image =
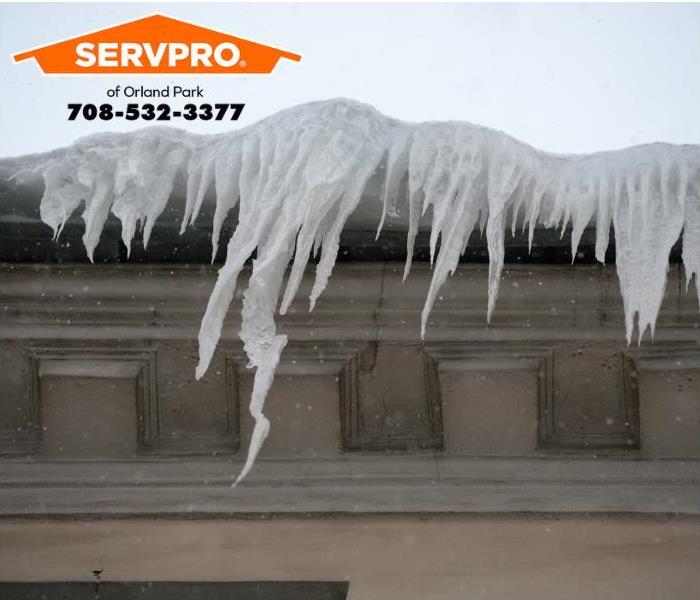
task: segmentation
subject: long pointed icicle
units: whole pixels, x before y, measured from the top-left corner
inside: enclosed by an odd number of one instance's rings
[[[198,378],[204,374],[214,353],[243,266],[253,253],[258,252],[243,297],[241,338],[255,374],[250,410],[256,422],[246,463],[236,482],[248,474],[270,427],[263,408],[286,337],[276,332],[275,318],[287,264],[293,258],[292,272],[279,309],[284,314],[292,303],[311,254],[322,248],[311,296],[311,308],[326,286],[337,256],[341,232],[362,200],[370,178],[383,176],[378,236],[387,218],[400,219],[408,228],[405,276],[409,273],[414,243],[423,215],[432,212],[431,251],[434,273],[421,318],[422,336],[438,291],[450,273],[454,271],[475,227],[486,233],[489,253],[488,319],[494,312],[503,264],[504,239],[509,217],[514,232],[518,214],[532,244],[536,224],[572,230],[572,258],[585,228],[592,224],[596,230],[596,259],[604,262],[611,226],[615,233],[617,269],[624,303],[626,336],[631,343],[636,321],[638,339],[654,327],[664,293],[669,254],[682,232],[686,279],[700,288],[700,148],[659,143],[587,155],[555,155],[541,152],[502,133],[463,122],[411,124],[386,117],[369,106],[349,100],[329,100],[290,108],[251,126],[227,134],[202,136],[165,128],[152,128],[126,134],[102,134],[82,139],[64,150],[27,158],[23,172],[33,169],[44,177],[45,190],[40,209],[41,218],[59,235],[64,223],[84,204],[85,247],[91,259],[110,211],[120,219],[127,248],[140,225],[144,230],[144,244],[168,201],[178,176],[186,176],[187,192],[182,227],[194,221],[212,187],[216,195],[212,237],[212,262],[216,255],[223,220],[238,204],[238,223],[228,244],[227,254],[201,324]],[[399,196],[406,190],[407,210]]]

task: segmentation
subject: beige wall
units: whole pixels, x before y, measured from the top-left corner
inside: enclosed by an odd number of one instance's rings
[[[213,279],[213,269],[158,267],[2,267],[0,345],[0,450],[9,456],[0,459],[0,580],[91,580],[93,569],[103,569],[105,580],[349,580],[351,600],[441,600],[487,598],[509,600],[697,600],[700,596],[700,371],[697,297],[681,294],[682,274],[672,266],[655,341],[626,347],[620,298],[610,268],[509,267],[492,325],[484,325],[486,272],[480,266],[465,266],[450,279],[434,308],[425,342],[419,339],[419,319],[431,273],[420,265],[404,285],[397,265],[341,265],[314,313],[307,313],[308,277],[299,299],[279,326],[290,337],[265,408],[273,430],[249,479],[233,491],[229,487],[243,460],[253,424],[246,409],[252,381],[238,337],[238,309],[231,309],[211,368],[200,382],[194,380],[199,322]]]
[[[146,521],[116,520],[86,522],[0,521],[0,580],[91,580],[93,569],[103,569],[104,580],[350,580],[350,600],[442,600],[487,598],[493,600],[577,600],[612,599],[697,600],[700,594],[700,521],[689,519],[666,520],[625,517],[472,517],[369,516],[348,518],[278,518],[259,520]]]

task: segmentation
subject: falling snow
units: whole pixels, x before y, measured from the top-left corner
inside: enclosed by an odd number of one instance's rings
[[[409,273],[415,240],[421,216],[431,215],[430,253],[434,271],[422,314],[421,335],[441,285],[456,268],[474,230],[485,233],[489,255],[487,320],[495,309],[503,264],[506,232],[519,224],[528,231],[531,246],[536,226],[571,228],[571,251],[574,258],[583,232],[590,223],[596,227],[596,258],[603,262],[612,224],[615,236],[616,264],[623,298],[627,341],[631,341],[636,326],[639,341],[648,328],[652,336],[664,291],[670,251],[681,235],[687,285],[700,269],[700,148],[658,143],[586,155],[556,155],[542,152],[497,131],[463,122],[409,123],[386,117],[370,106],[349,100],[332,100],[293,107],[246,128],[225,134],[205,136],[164,128],[151,128],[127,134],[100,134],[83,139],[63,150],[28,159],[27,168],[42,174],[45,184],[40,217],[59,235],[64,224],[79,207],[84,206],[84,245],[91,260],[109,212],[121,219],[123,240],[128,249],[139,227],[146,247],[155,222],[169,202],[177,174],[186,174],[187,192],[182,229],[194,222],[212,185],[216,194],[211,256],[217,253],[222,225],[228,213],[238,205],[239,220],[200,326],[198,379],[204,374],[212,358],[242,267],[256,253],[243,297],[241,339],[255,374],[250,409],[255,425],[245,466],[236,481],[246,477],[270,429],[262,408],[287,338],[276,331],[275,313],[285,314],[294,298],[311,255],[320,254],[310,301],[311,310],[326,286],[336,261],[341,231],[361,201],[369,179],[383,173],[382,216],[377,228],[378,236],[387,217],[408,214],[406,277]],[[291,269],[285,289],[282,285],[291,260]]]

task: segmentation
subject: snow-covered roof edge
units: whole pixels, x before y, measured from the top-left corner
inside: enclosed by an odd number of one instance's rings
[[[422,335],[436,295],[448,274],[454,271],[475,227],[486,233],[489,255],[487,320],[495,308],[504,257],[506,223],[528,229],[531,244],[536,224],[564,229],[572,223],[572,257],[587,224],[596,224],[596,257],[603,262],[612,224],[615,232],[617,270],[623,298],[627,339],[630,343],[637,316],[638,338],[654,326],[663,296],[670,249],[683,233],[682,257],[688,283],[700,270],[700,148],[659,143],[585,155],[558,155],[541,152],[502,133],[463,122],[408,123],[387,117],[367,105],[347,100],[329,100],[287,109],[251,126],[226,134],[202,136],[166,128],[151,128],[127,134],[100,134],[80,140],[62,151],[32,157],[28,167],[44,176],[45,187],[40,216],[58,235],[69,216],[83,204],[86,227],[83,242],[91,258],[110,210],[121,220],[123,241],[129,247],[138,226],[143,229],[145,247],[155,222],[168,203],[177,173],[186,172],[187,192],[182,229],[195,220],[210,186],[217,192],[212,237],[215,255],[224,218],[238,204],[240,220],[228,244],[227,256],[207,306],[199,334],[200,354],[197,377],[203,374],[212,358],[242,267],[255,250],[257,254],[243,299],[241,337],[255,375],[250,408],[256,422],[247,462],[239,478],[247,473],[270,427],[261,410],[287,337],[276,334],[275,312],[285,313],[296,293],[311,254],[321,252],[310,300],[311,309],[328,282],[337,256],[341,230],[358,205],[369,179],[383,168],[382,217],[376,228],[379,236],[386,215],[408,211],[406,276],[409,271],[420,216],[432,209],[430,248],[434,271],[422,316]],[[284,293],[282,287],[289,260],[293,262]]]

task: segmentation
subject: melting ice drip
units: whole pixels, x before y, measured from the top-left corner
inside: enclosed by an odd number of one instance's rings
[[[384,116],[369,106],[348,100],[330,100],[287,109],[247,128],[221,135],[203,136],[157,127],[126,134],[103,134],[85,138],[34,165],[46,181],[40,216],[58,235],[70,215],[83,203],[85,225],[84,244],[91,259],[109,211],[121,219],[123,239],[128,248],[139,224],[146,247],[155,221],[167,205],[177,173],[186,172],[187,192],[183,229],[196,218],[208,190],[213,184],[216,194],[211,256],[217,253],[222,222],[238,203],[240,220],[228,244],[227,255],[200,326],[198,379],[210,364],[243,265],[253,253],[257,253],[243,298],[241,340],[255,374],[250,409],[255,425],[245,465],[236,481],[240,481],[249,471],[270,429],[262,408],[287,338],[276,331],[275,312],[285,313],[292,302],[311,254],[320,254],[310,301],[311,309],[326,286],[336,260],[342,228],[360,202],[369,178],[384,166],[383,211],[377,236],[387,216],[408,209],[407,257],[404,276],[408,275],[420,216],[432,209],[430,252],[434,270],[422,315],[422,335],[439,288],[454,271],[474,229],[485,230],[489,254],[487,320],[494,311],[504,259],[505,230],[520,220],[532,239],[536,224],[564,229],[572,223],[572,257],[587,224],[596,223],[596,258],[602,263],[609,240],[610,224],[614,225],[618,272],[624,304],[627,341],[631,342],[636,316],[639,340],[649,327],[652,334],[664,292],[669,253],[682,232],[687,285],[700,268],[700,148],[659,143],[587,155],[557,155],[541,152],[500,132],[462,122],[407,123]],[[281,286],[291,259],[292,267],[283,295]]]

